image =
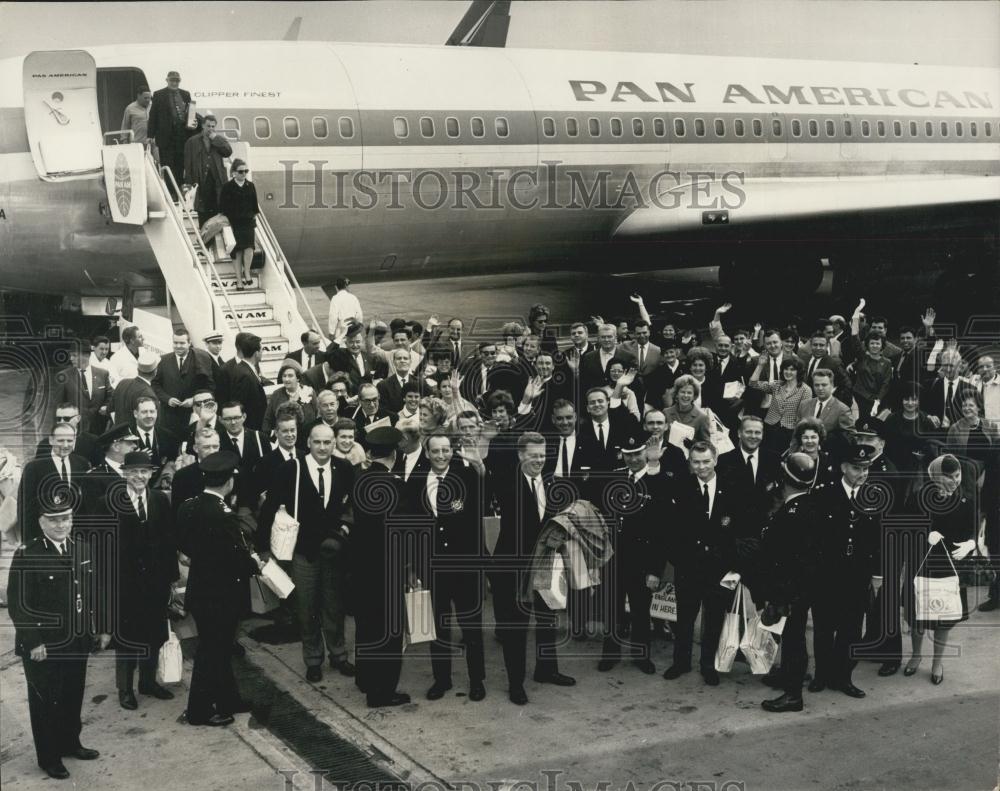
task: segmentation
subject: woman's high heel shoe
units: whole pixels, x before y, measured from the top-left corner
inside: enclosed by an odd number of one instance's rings
[[[917,660],[915,664],[912,659],[907,664],[903,672],[903,676],[910,677],[916,674],[920,664],[920,660]]]
[[[943,681],[944,677],[943,668],[942,668],[936,672],[932,671],[931,678],[931,682],[935,685],[940,685]]]

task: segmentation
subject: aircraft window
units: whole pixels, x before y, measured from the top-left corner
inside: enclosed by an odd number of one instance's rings
[[[871,133],[871,129],[870,122],[866,120],[862,120],[860,125],[862,137],[869,137]]]
[[[485,126],[483,118],[479,117],[472,117],[470,122],[472,137],[482,138],[485,134]]]
[[[851,121],[846,120],[843,122],[844,134],[847,137],[853,137],[853,126]]]
[[[714,123],[716,136],[720,137],[724,137],[726,133],[725,130],[725,122],[721,119],[716,119]]]
[[[654,135],[661,137],[666,136],[666,128],[664,120],[661,118],[655,118],[653,121],[653,127]]]
[[[876,129],[878,137],[886,137],[886,126],[884,121],[878,120],[876,123]]]
[[[818,137],[819,133],[819,127],[818,123],[815,119],[811,119],[808,123],[809,135],[812,137]]]
[[[940,121],[940,132],[942,137],[948,137],[948,125],[947,121]]]
[[[918,127],[917,122],[913,121],[909,121],[909,137],[918,137]]]
[[[623,126],[622,122],[620,118],[610,118],[610,129],[612,136],[618,137],[622,136],[623,132]]]
[[[934,135],[933,123],[928,120],[925,124],[925,133],[926,137],[933,137]]]
[[[685,124],[684,120],[680,118],[676,118],[674,122],[674,132],[677,137],[684,137],[686,133]]]
[[[791,122],[791,132],[794,137],[801,137],[802,131],[801,123],[799,119],[793,119]]]
[[[589,134],[593,137],[599,137],[601,133],[600,121],[596,118],[590,118],[588,121],[588,128]]]
[[[545,117],[543,120],[543,134],[547,137],[554,137],[556,134],[555,121],[550,117]]]
[[[420,117],[420,127],[422,136],[426,138],[433,137],[435,132],[433,119],[426,117]]]
[[[990,122],[984,122],[983,126],[984,128],[984,134],[988,137],[992,136],[992,127]]]
[[[578,124],[577,119],[573,118],[567,118],[565,122],[566,130],[567,135],[571,137],[576,137],[578,134]]]
[[[395,137],[400,138],[404,138],[408,137],[408,120],[404,117],[395,117],[393,121]]]
[[[761,119],[752,119],[752,129],[754,137],[761,137],[763,134],[763,127]]]
[[[457,118],[453,117],[446,117],[446,133],[448,137],[455,138],[459,137],[460,131],[459,122]]]
[[[893,133],[895,137],[901,137],[903,133],[902,130],[902,125],[900,121],[896,120],[897,121],[893,121]]]
[[[835,124],[833,120],[828,119],[825,123],[825,132],[828,137],[835,137],[836,135]]]
[[[976,122],[970,122],[969,126],[970,128],[970,134],[973,138],[978,136],[978,128]]]
[[[271,132],[269,119],[263,116],[259,116],[254,118],[254,126],[255,136],[259,139],[269,139]]]
[[[964,135],[964,131],[962,122],[955,122],[955,130],[956,136],[961,137]]]
[[[775,136],[782,136],[782,123],[780,119],[772,119],[772,131]]]
[[[745,136],[745,122],[741,119],[734,119],[734,131],[736,136],[741,137]]]
[[[634,136],[638,137],[642,137],[644,134],[644,125],[642,119],[638,118],[632,118],[632,132]]]
[[[345,139],[353,138],[354,134],[354,124],[352,118],[344,116],[338,119],[338,125],[340,136]]]
[[[224,129],[234,130],[239,138],[240,130],[240,122],[238,118],[233,116],[225,116],[222,125]]]
[[[495,131],[498,137],[507,137],[509,134],[509,123],[507,118],[503,117],[499,117],[495,119]]]
[[[329,132],[327,119],[325,117],[315,116],[312,120],[312,124],[313,136],[318,139],[324,139],[328,137]]]
[[[697,118],[694,122],[695,134],[700,137],[705,136],[706,132],[705,123],[703,119]]]
[[[287,116],[283,118],[283,125],[285,137],[289,139],[298,139],[300,135],[299,121],[296,117]]]

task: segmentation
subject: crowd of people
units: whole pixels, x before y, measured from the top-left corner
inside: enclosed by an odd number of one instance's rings
[[[601,639],[595,670],[605,673],[627,658],[644,674],[656,674],[651,644],[656,634],[674,642],[668,682],[694,669],[695,622],[702,616],[698,670],[710,687],[721,682],[715,659],[726,612],[743,589],[771,625],[784,617],[780,663],[763,680],[783,693],[762,703],[767,712],[801,711],[804,687],[864,697],[851,675],[859,658],[876,659],[881,677],[903,668],[901,606],[913,641],[904,674],[914,675],[924,656],[924,633],[932,631],[931,681],[942,683],[949,628],[969,616],[969,585],[991,583],[980,610],[995,609],[1000,599],[983,552],[997,553],[1000,481],[1000,381],[991,352],[936,335],[934,310],[891,333],[884,317],[865,317],[863,300],[850,317],[831,316],[804,333],[797,327],[725,326],[731,305],[721,305],[706,328],[684,327],[650,316],[640,295],[633,296],[636,315],[615,324],[598,317],[570,324],[567,339],[552,331],[544,304],[489,337],[468,337],[462,319],[367,321],[343,279],[331,307],[329,338],[313,328],[283,362],[274,384],[260,374],[261,338],[240,332],[230,361],[221,357],[222,335],[208,336],[197,349],[183,328],[175,329],[172,351],[158,358],[143,349],[141,329],[128,327],[115,354],[102,336],[56,376],[54,424],[13,486],[14,457],[1,455],[0,490],[20,547],[12,564],[8,603],[25,669],[38,762],[52,777],[68,776],[62,757],[96,758],[80,741],[80,707],[91,635],[117,652],[115,681],[121,707],[136,710],[141,696],[171,698],[154,673],[169,614],[191,613],[199,632],[186,716],[190,724],[224,726],[253,703],[240,698],[231,669],[240,623],[261,596],[259,574],[274,558],[272,534],[291,520],[298,525],[291,560],[276,560],[295,584],[292,596],[261,609],[300,644],[305,677],[318,683],[326,667],[354,679],[371,707],[402,705],[411,698],[398,687],[412,591],[428,590],[434,622],[427,700],[441,699],[453,685],[452,655],[465,654],[469,700],[486,698],[486,625],[494,621],[512,704],[527,704],[528,632],[534,628],[533,682],[568,687],[576,681],[559,668],[560,609],[572,640]],[[946,619],[918,620],[912,589],[915,576],[948,577],[955,568],[961,579],[964,611]],[[650,620],[651,602],[671,590],[677,608],[672,621]],[[571,543],[580,550],[560,573],[551,561]],[[812,615],[814,667],[810,678],[805,626]],[[487,539],[490,518],[500,524],[495,544]],[[559,573],[571,581],[560,601]],[[39,613],[66,613],[56,625]]]

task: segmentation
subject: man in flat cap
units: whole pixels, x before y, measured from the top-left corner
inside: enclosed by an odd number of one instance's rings
[[[99,757],[98,751],[84,747],[80,740],[82,725],[81,717],[88,659],[96,635],[99,648],[106,648],[110,639],[100,608],[101,598],[96,591],[97,575],[87,553],[87,544],[72,540],[73,520],[71,490],[51,491],[40,506],[39,521],[41,534],[17,550],[12,561],[9,585],[9,612],[15,628],[15,651],[22,659],[28,691],[29,712],[38,765],[53,779],[64,779],[70,777],[62,759],[92,760]]]
[[[147,123],[147,137],[156,141],[160,158],[160,164],[170,169],[178,186],[184,182],[184,147],[188,136],[187,123],[189,108],[192,100],[189,92],[180,88],[181,76],[177,71],[169,71],[166,78],[166,87],[156,91],[153,95]]]

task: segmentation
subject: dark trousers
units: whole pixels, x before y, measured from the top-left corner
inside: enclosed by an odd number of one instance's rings
[[[184,148],[186,141],[186,134],[183,126],[174,128],[169,138],[158,140],[157,143],[159,154],[160,165],[170,169],[179,188],[184,182]],[[173,192],[168,179],[168,189]],[[173,195],[176,200],[179,196]]]
[[[147,651],[137,650],[122,651],[117,649],[115,661],[116,686],[118,690],[133,690],[134,673],[138,667],[139,675],[139,686],[140,690],[148,688],[156,683],[156,674],[160,648],[162,644],[148,646]]]
[[[187,709],[187,718],[190,723],[203,723],[215,714],[231,714],[240,700],[232,666],[232,653],[238,625],[238,613],[199,608],[192,612],[198,629],[198,644],[192,674]]]
[[[681,668],[691,668],[694,624],[700,608],[702,612],[702,637],[700,661],[701,671],[714,670],[714,663],[725,612],[732,598],[733,592],[719,585],[719,579],[707,579],[678,571],[675,580],[678,619],[674,629],[675,640],[674,645],[673,664]]]
[[[992,566],[998,573],[997,577],[989,587],[989,597],[994,600],[1000,599],[1000,569],[996,568],[997,559],[1000,555],[1000,462],[996,462],[991,466],[987,468],[985,480],[981,495],[982,508],[985,515],[985,543],[992,562]]]
[[[367,695],[369,701],[375,703],[385,700],[396,691],[401,672],[403,645],[403,621],[404,603],[397,590],[393,607],[388,606],[387,591],[382,588],[366,590],[362,588],[358,590],[359,602],[355,618],[356,624],[355,636],[357,668],[357,684]]]
[[[620,656],[624,648],[626,655],[633,658],[650,658],[651,627],[649,613],[652,595],[645,583],[646,572],[639,566],[620,554],[614,556],[608,565],[609,573],[607,589],[612,595],[612,600],[607,602],[604,638],[602,653],[605,658],[614,658]],[[625,638],[624,624],[631,623],[629,638]],[[625,613],[626,597],[629,605],[629,615]]]
[[[782,657],[780,671],[784,686],[784,692],[791,697],[800,699],[808,664],[808,653],[806,641],[806,631],[810,602],[808,596],[803,595],[799,600],[792,604],[781,636],[781,649]]]
[[[38,764],[43,767],[51,765],[81,744],[79,739],[82,728],[81,715],[87,668],[87,654],[82,652],[74,656],[49,655],[47,659],[37,662],[24,656],[23,663],[28,692],[29,713]]]
[[[829,686],[838,686],[850,682],[853,670],[858,661],[852,657],[852,650],[860,641],[867,597],[867,585],[858,581],[847,580],[837,585],[828,584],[823,587],[823,593],[816,597],[812,608],[814,629],[815,679]]]
[[[451,628],[450,623],[453,604],[456,619],[461,630],[465,651],[467,668],[470,682],[475,683],[485,679],[485,668],[482,629],[482,580],[479,571],[449,571],[432,569],[430,587],[437,639],[431,643],[430,649],[433,675],[436,683],[451,683],[451,655],[455,646],[451,640]]]
[[[913,594],[900,579],[905,568],[906,574],[901,578],[907,581],[911,579],[926,550],[926,533],[895,529],[884,533],[881,554],[881,573],[883,577],[882,586],[867,610],[864,636],[854,655],[886,662],[902,663],[902,630],[901,607],[905,600],[912,600]]]
[[[510,688],[523,687],[526,670],[527,637],[531,616],[535,616],[535,675],[546,676],[559,672],[556,652],[557,626],[556,615],[535,592],[532,604],[521,602],[518,595],[518,575],[513,571],[500,571],[491,575],[495,617],[498,631],[502,641],[504,661]]]

